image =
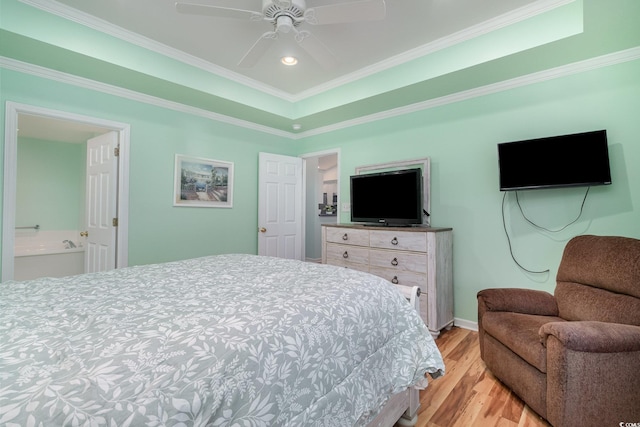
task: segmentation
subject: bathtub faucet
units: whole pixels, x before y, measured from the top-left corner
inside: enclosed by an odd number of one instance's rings
[[[76,247],[76,246],[72,241],[68,240],[63,240],[63,242],[61,243],[65,244],[65,249],[77,248]]]

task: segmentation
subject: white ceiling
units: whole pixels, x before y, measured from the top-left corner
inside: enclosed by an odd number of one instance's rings
[[[499,18],[541,0],[386,0],[386,17],[381,21],[323,25],[314,25],[304,22],[297,29],[309,31],[332,51],[338,64],[334,69],[324,69],[296,43],[291,33],[280,35],[253,68],[241,68],[237,64],[263,33],[272,30],[274,26],[267,22],[182,14],[177,12],[174,0],[59,0],[53,3],[60,14],[94,28],[186,61],[197,64],[224,76],[258,88],[301,96],[310,91],[321,91],[322,87],[350,81],[413,58],[421,54],[421,50],[429,49],[446,39],[455,40],[462,32],[481,31],[482,27],[496,27]],[[262,0],[187,0],[194,3],[258,11],[262,10]],[[307,0],[306,9],[354,1],[350,0]],[[279,60],[284,54],[299,57],[299,64],[293,67],[284,66]]]

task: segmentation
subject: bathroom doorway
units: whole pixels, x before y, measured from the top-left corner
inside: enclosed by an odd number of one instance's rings
[[[340,153],[339,148],[325,151],[306,154],[302,156],[305,161],[305,245],[305,260],[313,262],[321,262],[322,251],[321,238],[321,230],[322,224],[332,224],[339,223],[342,210],[340,206],[340,163],[339,159]]]
[[[83,273],[85,267],[84,250],[90,241],[86,228],[88,198],[86,178],[87,141],[101,135],[112,135],[118,156],[113,158],[116,174],[113,186],[109,187],[114,201],[114,242],[108,249],[109,255],[113,257],[111,268],[125,267],[128,262],[127,238],[128,234],[128,165],[129,125],[96,118],[20,104],[7,103],[6,113],[3,210],[2,265],[2,280],[34,278],[38,276],[33,268],[54,268],[53,272],[43,270],[44,275],[63,275]],[[83,260],[78,268],[79,259]]]

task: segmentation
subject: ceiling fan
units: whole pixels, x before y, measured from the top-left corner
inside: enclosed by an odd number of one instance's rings
[[[239,9],[209,5],[183,2],[179,2],[175,4],[177,12],[187,14],[207,15],[217,17],[241,19],[253,21],[266,21],[273,24],[273,30],[264,33],[237,64],[241,67],[249,68],[254,66],[273,42],[278,39],[279,35],[293,32],[296,42],[312,56],[318,63],[326,68],[332,68],[336,66],[337,62],[332,52],[317,38],[310,31],[297,29],[304,22],[313,25],[338,24],[354,22],[379,20],[384,19],[386,12],[385,0],[360,0],[307,8],[304,0],[262,0],[262,10],[258,11]]]

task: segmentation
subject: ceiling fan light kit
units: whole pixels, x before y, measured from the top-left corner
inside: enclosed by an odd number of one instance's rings
[[[175,9],[180,13],[205,15],[224,18],[241,19],[252,21],[267,21],[273,25],[273,31],[268,31],[261,36],[241,59],[237,66],[248,68],[253,66],[257,63],[280,34],[294,33],[296,42],[318,63],[326,69],[337,67],[337,61],[330,49],[326,46],[309,31],[296,29],[303,23],[314,25],[341,24],[353,22],[379,20],[384,19],[386,12],[385,0],[361,0],[315,7],[307,9],[305,0],[262,0],[262,11],[235,9],[210,5],[178,2]]]
[[[285,33],[285,34],[290,32],[294,27],[294,22],[292,18],[286,15],[281,15],[277,17],[275,24],[275,30],[276,32]]]
[[[281,62],[285,65],[290,66],[296,65],[298,62],[297,58],[292,56],[285,56],[281,58]]]

